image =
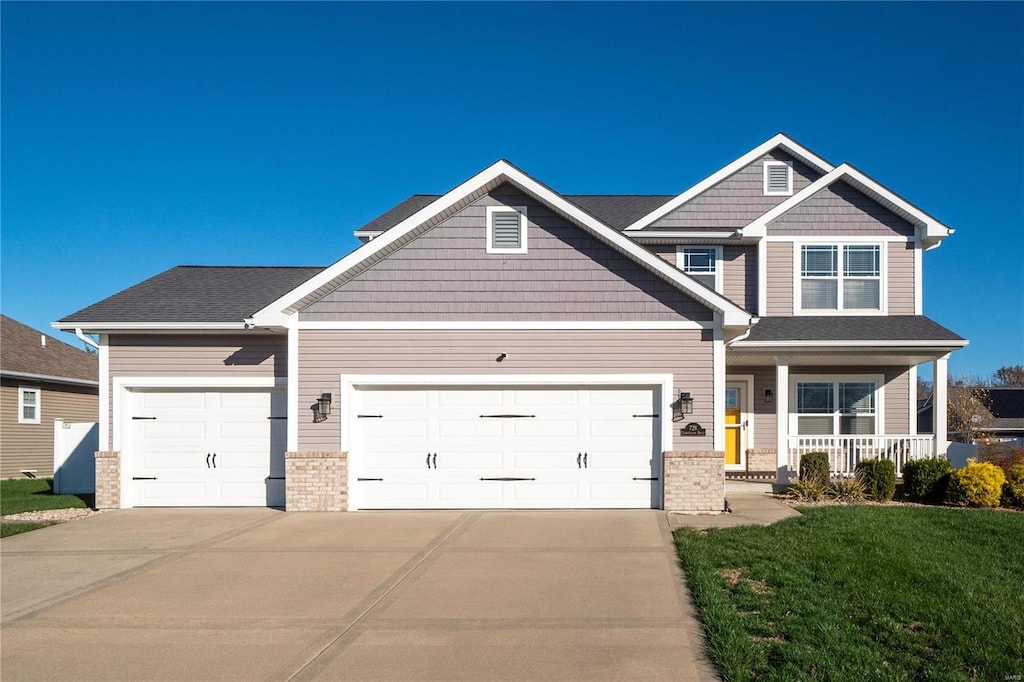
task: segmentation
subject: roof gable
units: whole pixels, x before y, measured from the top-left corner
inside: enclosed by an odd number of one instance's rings
[[[717,171],[626,227],[626,231],[641,230],[667,215],[770,152],[780,148],[812,167],[826,174],[835,168],[829,163],[782,133],[773,137]]]
[[[0,316],[0,372],[77,380],[73,383],[95,383],[98,379],[98,360],[97,356],[69,345],[51,336],[42,333],[7,316]],[[46,345],[42,340],[45,336]]]
[[[419,233],[439,223],[504,183],[508,183],[613,248],[723,315],[724,324],[728,326],[746,326],[752,316],[724,297],[696,282],[660,258],[506,161],[500,160],[408,217],[400,223],[264,308],[253,316],[253,323],[260,325],[285,323],[288,316],[337,287],[341,281],[380,261]]]

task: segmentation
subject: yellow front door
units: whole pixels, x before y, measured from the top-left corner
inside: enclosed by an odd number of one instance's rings
[[[742,442],[742,433],[741,386],[727,386],[726,391],[725,428],[726,441],[725,446],[725,465],[732,465],[737,466],[741,464]]]

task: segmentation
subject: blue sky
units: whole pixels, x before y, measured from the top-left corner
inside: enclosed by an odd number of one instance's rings
[[[940,248],[925,254],[925,314],[972,340],[951,362],[951,372],[987,375],[1002,365],[1024,363],[1024,3],[453,4],[259,3],[4,3],[1,7],[0,167],[3,312],[38,328],[176,264],[327,265],[357,246],[351,232],[411,193],[443,193],[495,160],[507,158],[546,184],[564,193],[677,193],[781,130],[834,163],[849,162],[957,230]]]

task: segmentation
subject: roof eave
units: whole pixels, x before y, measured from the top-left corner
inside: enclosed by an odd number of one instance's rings
[[[108,322],[59,321],[51,323],[51,328],[64,331],[74,331],[79,328],[85,333],[99,333],[133,331],[179,331],[183,332],[194,331],[235,331],[249,328],[244,321],[230,322]]]

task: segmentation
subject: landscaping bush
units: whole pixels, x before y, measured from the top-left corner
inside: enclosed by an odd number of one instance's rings
[[[879,502],[887,502],[893,499],[896,484],[895,467],[892,461],[885,459],[866,459],[857,464],[855,471],[857,477],[863,486],[866,494],[869,499]]]
[[[830,466],[828,454],[824,452],[812,452],[801,455],[799,469],[799,479],[802,481],[809,481],[815,483],[823,488],[827,488],[830,482]]]
[[[965,507],[995,507],[999,505],[1006,477],[1002,469],[994,464],[987,462],[976,462],[970,459],[965,467],[953,471],[948,485],[946,501],[951,505]]]
[[[952,467],[946,458],[933,458],[908,461],[903,468],[904,491],[909,500],[913,502],[928,504],[941,504],[945,498]]]
[[[1008,474],[1010,467],[1017,465],[1024,465],[1024,446],[1014,445],[1010,443],[998,442],[980,444],[978,450],[978,461],[983,462],[990,462],[1000,467]]]
[[[1017,464],[1009,467],[1006,472],[1006,481],[1003,487],[1003,492],[1001,502],[1002,506],[1009,507],[1024,508],[1024,464]]]
[[[865,496],[864,486],[855,478],[841,478],[833,481],[829,487],[825,492],[826,497],[843,502],[855,502],[862,501]]]
[[[816,480],[808,480],[800,479],[791,484],[787,492],[786,496],[792,499],[803,501],[821,501],[825,497],[828,486],[822,484]]]

